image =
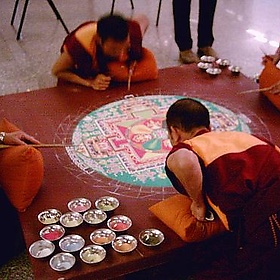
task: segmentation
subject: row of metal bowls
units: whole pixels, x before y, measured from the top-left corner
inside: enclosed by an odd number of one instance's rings
[[[116,237],[116,232],[123,232],[127,230],[132,226],[132,222],[130,218],[124,215],[116,215],[111,217],[107,222],[108,228],[100,228],[93,231],[90,235],[90,239],[93,244],[89,245],[85,247],[85,239],[79,235],[75,234],[64,236],[65,232],[65,227],[75,227],[79,225],[84,221],[92,225],[96,225],[104,222],[107,218],[107,214],[115,209],[119,206],[119,202],[115,197],[105,196],[96,200],[94,204],[97,209],[90,209],[91,205],[90,199],[82,198],[77,198],[72,200],[67,204],[70,212],[63,214],[57,209],[48,209],[42,212],[38,215],[38,219],[41,223],[47,225],[39,232],[42,239],[35,242],[29,247],[30,254],[35,258],[44,258],[49,256],[55,251],[55,245],[51,242],[59,240],[58,244],[62,252],[55,255],[49,261],[51,268],[58,271],[62,271],[70,269],[76,262],[75,256],[70,253],[78,251],[81,259],[86,263],[97,263],[102,261],[106,255],[106,250],[103,246],[111,245],[116,252],[123,253],[127,253],[133,251],[137,246],[137,239],[131,235],[125,234]],[[162,243],[164,239],[163,233],[156,229],[145,229],[139,235],[139,239],[141,243],[147,246],[156,246]],[[55,223],[60,222],[60,224]]]
[[[97,210],[101,210],[99,211],[95,211],[97,215],[98,213],[104,215],[103,213],[104,212],[109,212],[114,210],[119,206],[119,202],[116,198],[109,196],[105,196],[96,200],[94,204]],[[59,210],[55,209],[48,209],[38,214],[38,219],[41,223],[46,225],[55,223],[61,220],[62,214]],[[76,198],[72,200],[67,204],[68,208],[71,212],[80,213],[88,211],[91,207],[91,205],[92,205],[90,200],[86,198]],[[67,212],[64,216],[65,219],[67,216]]]
[[[200,58],[201,60],[197,65],[200,69],[206,71],[209,75],[213,76],[217,76],[218,75],[222,72],[221,68],[229,67],[227,68],[231,71],[232,75],[239,75],[241,70],[240,67],[232,65],[230,65],[230,61],[227,59],[217,59],[216,61],[216,58],[211,56],[203,56]],[[218,65],[218,67],[216,66],[214,65]]]
[[[51,268],[57,271],[62,271],[70,269],[75,264],[76,260],[75,256],[71,253],[79,251],[79,255],[82,261],[89,264],[99,263],[106,258],[106,250],[103,246],[95,244],[87,245],[85,248],[85,239],[79,235],[73,234],[64,237],[59,242],[59,246],[63,252],[57,254],[52,257],[49,262]],[[115,251],[121,253],[128,253],[133,251],[137,246],[137,239],[133,236],[128,234],[124,235],[116,236],[114,232],[107,229],[99,229],[99,235],[104,241],[103,245],[110,243]],[[43,239],[33,243],[29,248],[29,251],[32,256],[36,258],[44,258],[49,256],[55,251],[55,245],[51,242]],[[162,232],[156,229],[146,229],[139,234],[139,239],[141,243],[147,246],[156,246],[162,243],[164,239],[164,236]],[[92,242],[96,242],[94,235],[97,233],[92,233],[90,237]],[[109,237],[107,239],[103,237],[105,236]]]

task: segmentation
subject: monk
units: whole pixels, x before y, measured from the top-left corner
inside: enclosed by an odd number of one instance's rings
[[[84,23],[78,27],[66,37],[61,48],[61,54],[52,69],[52,72],[58,79],[92,88],[96,90],[106,90],[112,81],[121,82],[133,82],[156,79],[158,75],[157,65],[153,54],[147,49],[142,46],[142,39],[148,26],[148,20],[146,16],[135,16],[132,20],[128,20],[119,15],[105,15],[96,22],[94,21]]]

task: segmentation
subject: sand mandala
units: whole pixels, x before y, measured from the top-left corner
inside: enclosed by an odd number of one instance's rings
[[[72,145],[66,149],[68,155],[72,161],[82,172],[94,177],[98,174],[107,177],[113,181],[120,182],[127,186],[137,186],[142,189],[169,188],[171,184],[166,175],[164,170],[165,158],[171,147],[168,137],[165,122],[165,117],[168,107],[177,100],[183,98],[183,96],[171,95],[151,95],[138,97],[128,96],[122,100],[107,104],[89,113],[80,120],[74,129],[71,140]],[[195,98],[201,102],[209,109],[212,129],[216,131],[242,131],[251,133],[249,125],[251,121],[246,115],[237,114],[226,108],[211,102]]]

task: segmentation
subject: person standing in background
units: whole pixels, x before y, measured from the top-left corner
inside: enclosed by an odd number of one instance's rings
[[[179,49],[180,53],[179,57],[182,62],[186,64],[195,63],[199,61],[199,57],[203,55],[217,57],[216,53],[212,47],[213,41],[214,43],[213,28],[214,16],[216,8],[217,0],[199,0],[199,15],[197,31],[197,45],[198,49],[196,54],[192,51],[193,43],[190,27],[191,0],[173,0],[173,15],[174,21],[175,41]]]

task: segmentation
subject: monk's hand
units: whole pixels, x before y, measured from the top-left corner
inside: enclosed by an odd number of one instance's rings
[[[90,82],[89,83],[92,88],[96,90],[105,90],[109,87],[111,79],[111,77],[107,76],[106,76],[103,74],[98,74],[95,78],[95,79]]]
[[[4,144],[11,145],[25,145],[30,143],[35,144],[40,144],[40,142],[32,136],[20,130],[17,131],[9,133],[6,133],[4,140]]]
[[[206,209],[206,207],[204,203],[198,203],[194,201],[193,201],[191,205],[191,210],[192,214],[197,220],[201,221],[205,221]]]

